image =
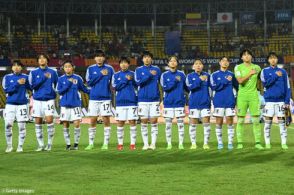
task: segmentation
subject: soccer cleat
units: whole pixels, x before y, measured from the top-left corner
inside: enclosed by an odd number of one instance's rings
[[[196,144],[192,144],[190,148],[192,150],[196,150],[197,149],[197,145]]]
[[[263,150],[265,148],[260,144],[255,144],[255,148],[259,150]]]
[[[66,150],[71,150],[71,145],[66,145]]]
[[[237,149],[243,149],[243,144],[239,143],[238,142]]]
[[[154,150],[156,149],[156,146],[153,144],[152,143],[149,147],[149,149]]]
[[[53,146],[48,144],[45,148],[44,150],[47,151],[51,151],[52,147]]]
[[[208,144],[204,144],[203,147],[204,150],[209,150],[210,148]]]
[[[287,150],[288,148],[287,144],[282,144],[281,146],[283,150]]]
[[[117,145],[117,150],[122,151],[123,149],[123,145],[119,145],[121,144]]]
[[[6,150],[4,151],[7,153],[9,153],[13,151],[13,147],[11,146],[7,146]]]
[[[265,147],[265,149],[271,149],[271,145],[270,144],[266,144]]]
[[[136,150],[135,144],[131,144],[130,146],[130,150],[133,150],[131,151]]]
[[[93,144],[89,144],[85,149],[86,150],[93,150],[94,149],[94,145]]]
[[[148,150],[149,149],[149,145],[144,145],[142,149],[143,150]]]
[[[103,144],[101,148],[101,150],[108,150],[108,145],[107,144]]]
[[[218,144],[218,148],[217,146],[218,150],[222,150],[223,148],[223,144]]]
[[[74,150],[78,150],[78,145],[79,144],[75,143],[73,149]]]
[[[34,151],[41,152],[39,151],[44,151],[44,146],[38,146],[38,148]]]
[[[166,149],[169,150],[173,149],[172,148],[172,144],[168,144]]]
[[[183,144],[179,144],[178,148],[179,150],[183,150],[184,148]]]
[[[228,144],[228,150],[233,150],[234,146],[233,148],[233,144]]]
[[[23,148],[20,146],[19,145],[16,151],[17,152],[23,152]]]

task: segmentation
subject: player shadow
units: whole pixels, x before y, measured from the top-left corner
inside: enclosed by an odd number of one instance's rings
[[[58,156],[66,158],[69,157],[73,159],[83,160],[87,163],[103,162],[107,164],[116,164],[120,165],[124,163],[131,164],[135,166],[146,165],[160,165],[176,163],[181,163],[189,165],[201,166],[201,168],[208,168],[212,166],[216,166],[219,162],[223,165],[234,166],[247,166],[254,164],[265,163],[269,161],[280,161],[284,165],[289,164],[289,160],[294,161],[294,159],[280,160],[284,153],[283,151],[260,151],[256,150],[252,147],[249,147],[242,150],[238,150],[228,151],[227,150],[219,151],[217,149],[213,149],[206,151],[200,148],[194,151],[188,149],[181,151],[177,149],[173,149],[169,151],[159,147],[157,150],[153,151],[149,150],[147,151],[143,151],[139,149],[136,151],[129,151],[127,148],[123,151],[117,151],[114,146],[113,148],[106,151],[101,151],[100,148],[97,148],[92,151],[72,151],[68,152],[62,151],[55,151],[53,156]],[[162,144],[159,142],[159,146]]]

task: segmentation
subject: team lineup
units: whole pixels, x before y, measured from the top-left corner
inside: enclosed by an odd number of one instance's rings
[[[196,58],[192,66],[193,72],[186,75],[183,71],[178,70],[179,61],[177,56],[171,56],[168,60],[169,71],[162,73],[158,67],[152,65],[153,54],[145,50],[142,56],[143,64],[134,71],[129,70],[130,62],[127,57],[121,57],[119,63],[121,70],[117,72],[109,65],[105,63],[106,57],[102,50],[97,50],[94,57],[96,63],[87,68],[85,79],[88,86],[85,85],[82,77],[74,73],[75,65],[70,61],[65,61],[62,66],[65,75],[58,77],[57,71],[48,67],[49,57],[45,54],[40,54],[37,58],[39,67],[32,71],[27,75],[22,73],[23,65],[18,61],[14,61],[12,65],[12,73],[5,75],[2,82],[3,88],[7,96],[6,106],[4,111],[5,129],[5,135],[7,144],[6,153],[13,152],[12,139],[12,129],[14,121],[17,121],[19,132],[17,152],[23,152],[23,146],[26,135],[26,123],[29,119],[27,90],[31,91],[34,100],[32,116],[35,120],[35,132],[38,145],[36,151],[52,151],[55,130],[54,117],[56,112],[55,101],[58,92],[60,101],[60,120],[63,127],[63,132],[66,146],[66,150],[78,150],[81,133],[80,124],[82,117],[81,109],[82,105],[80,91],[89,94],[88,116],[90,120],[88,131],[89,143],[85,150],[93,150],[96,132],[97,120],[101,115],[104,125],[104,140],[101,150],[108,150],[111,128],[110,117],[113,116],[112,107],[115,106],[115,116],[117,129],[118,150],[124,150],[123,144],[125,125],[127,121],[130,127],[130,150],[136,150],[137,120],[141,119],[141,134],[143,141],[142,150],[155,150],[158,132],[158,119],[161,115],[160,110],[160,85],[163,92],[163,104],[164,108],[162,114],[165,120],[165,130],[167,146],[167,150],[172,149],[172,120],[176,118],[178,130],[178,149],[184,149],[184,129],[185,105],[189,106],[189,133],[191,145],[190,149],[195,150],[197,146],[196,131],[198,126],[203,125],[204,134],[203,147],[204,151],[210,149],[209,142],[211,133],[210,120],[212,114],[216,120],[215,132],[219,150],[224,148],[222,133],[223,129],[224,117],[227,127],[228,142],[227,149],[233,151],[235,130],[234,125],[234,118],[237,114],[236,135],[237,139],[236,148],[242,150],[245,118],[248,110],[251,116],[256,149],[271,149],[270,134],[273,118],[277,116],[280,132],[282,149],[288,149],[287,142],[287,128],[285,124],[285,110],[289,107],[291,95],[290,83],[286,71],[277,67],[278,57],[276,53],[270,52],[267,58],[269,65],[262,70],[258,65],[252,63],[253,54],[250,50],[246,49],[239,54],[243,63],[236,65],[233,72],[229,71],[230,59],[225,56],[219,59],[220,69],[212,74],[203,71],[204,66],[202,60]],[[265,108],[261,114],[259,95],[257,84],[260,78],[264,89]],[[264,115],[264,136],[265,146],[262,146],[262,128],[260,122],[260,115]],[[43,126],[44,121],[47,126],[48,136],[47,145],[44,141]],[[74,145],[71,144],[70,133],[70,122],[74,127]],[[149,142],[148,131],[148,122],[151,126],[151,139]],[[112,101],[112,88],[115,92],[115,105]],[[185,100],[188,93],[188,101]],[[214,108],[211,114],[212,104]]]

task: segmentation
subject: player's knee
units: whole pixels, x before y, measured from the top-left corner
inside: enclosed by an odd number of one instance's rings
[[[264,122],[267,124],[272,124],[272,119],[270,118],[265,118]]]
[[[5,121],[5,128],[8,129],[12,128],[13,124],[11,121],[7,121],[6,123]]]
[[[165,118],[165,122],[168,124],[172,123],[172,118]]]
[[[278,118],[278,123],[281,124],[285,123],[285,119],[283,118]]]
[[[245,122],[245,118],[243,117],[238,117],[237,123],[242,124]]]
[[[23,131],[26,130],[26,124],[24,122],[20,122],[19,124],[18,122],[19,131]]]
[[[157,124],[157,118],[152,118],[151,120],[150,118],[150,123],[153,124]]]
[[[136,120],[129,120],[130,127],[131,126],[135,126],[136,124]]]
[[[252,117],[252,123],[255,124],[259,124],[260,122],[260,118],[258,117]]]
[[[80,128],[80,124],[74,124],[74,128]]]
[[[203,117],[202,122],[205,123],[210,123],[210,117]]]
[[[265,116],[264,119],[267,120],[273,120],[273,117],[269,117]],[[278,119],[280,118],[279,116]]]
[[[46,119],[46,123],[48,124],[52,124],[53,122],[53,117],[52,119],[50,118],[48,119]]]
[[[196,125],[197,124],[197,120],[193,118],[189,118],[189,125]]]
[[[229,116],[231,117],[226,117],[226,124],[228,125],[232,125],[234,120],[234,117],[233,117]]]
[[[10,123],[6,125],[7,130],[8,129],[12,128],[12,123],[11,125]]]
[[[125,122],[123,121],[118,121],[117,125],[121,127],[124,126]],[[130,120],[129,123],[131,124]]]
[[[184,122],[183,118],[177,118],[177,123],[184,123]]]
[[[35,124],[42,124],[43,123],[43,119],[38,117],[35,117]]]
[[[222,125],[220,124],[216,124],[216,129],[222,129]]]
[[[110,127],[110,122],[104,122],[104,127]]]

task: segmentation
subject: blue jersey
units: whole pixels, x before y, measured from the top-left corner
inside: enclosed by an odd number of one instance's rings
[[[175,72],[169,71],[164,72],[161,76],[161,78],[160,82],[164,92],[164,98],[163,103],[165,108],[173,108],[184,107],[185,105],[185,94],[184,94],[186,87],[185,81],[186,79],[184,72],[176,70]],[[180,78],[179,81],[176,77]]]
[[[116,92],[116,106],[137,106],[137,91],[136,93],[137,88],[136,84],[134,80],[134,72],[129,70],[125,70],[127,71],[120,71],[114,74],[113,77],[112,81],[112,85]],[[125,77],[127,76],[131,76],[133,80],[129,80]]]
[[[51,68],[47,67],[43,69],[42,68],[38,68],[30,72],[29,76],[29,80],[31,87],[33,91],[33,96],[34,100],[44,101],[51,100],[56,98],[56,94],[55,90],[58,79],[58,76],[56,71]],[[45,74],[50,74],[49,78],[46,77]]]
[[[286,104],[290,104],[291,91],[290,86],[289,80],[287,74],[287,73],[284,69],[276,67],[274,68],[270,66],[265,68],[261,71],[261,75],[260,75],[262,83],[264,87],[264,98],[266,102],[283,102]],[[282,76],[278,76],[275,72],[280,71],[282,72]]]
[[[140,67],[138,67],[135,71],[135,79],[136,83],[138,86],[138,102],[156,102],[160,101],[159,82],[161,74],[161,73],[160,69],[156,66],[151,65],[149,66],[144,65]],[[156,75],[152,75],[150,71],[156,71]]]
[[[211,105],[210,92],[209,94],[210,80],[210,76],[208,73],[204,72],[202,72],[199,74],[195,72],[188,74],[186,80],[186,84],[190,92],[189,95],[189,109],[210,109]],[[203,81],[199,77],[203,75],[205,75],[207,76],[207,80]]]
[[[210,80],[211,84],[211,88],[215,91],[213,99],[213,104],[215,108],[235,108],[236,102],[235,95],[233,89],[235,88],[237,91],[238,87],[238,83],[234,75],[231,71],[224,71],[218,70],[211,75]],[[232,80],[230,82],[227,78],[232,76]]]
[[[89,66],[86,73],[86,80],[90,89],[90,100],[94,100],[98,101],[105,100],[111,100],[111,88],[110,90],[111,84],[111,80],[114,73],[114,71],[113,67],[107,64],[104,64],[100,66],[96,64]],[[107,76],[102,74],[102,70],[107,70],[108,72]]]
[[[8,74],[4,76],[2,83],[3,88],[7,96],[6,104],[17,105],[23,105],[28,103],[27,90],[30,90],[30,87],[28,79],[28,75],[24,74],[17,74],[11,73],[13,74]],[[25,84],[19,84],[18,81],[20,79],[24,79],[26,80]]]
[[[60,97],[60,106],[63,107],[73,108],[76,107],[81,107],[81,95],[79,92],[79,91],[83,91],[85,93],[89,93],[89,91],[85,85],[84,86],[83,80],[79,75],[73,74],[69,76],[68,75],[64,75],[60,77],[59,77],[57,85],[57,92],[59,93]],[[69,81],[72,77],[73,81]]]

